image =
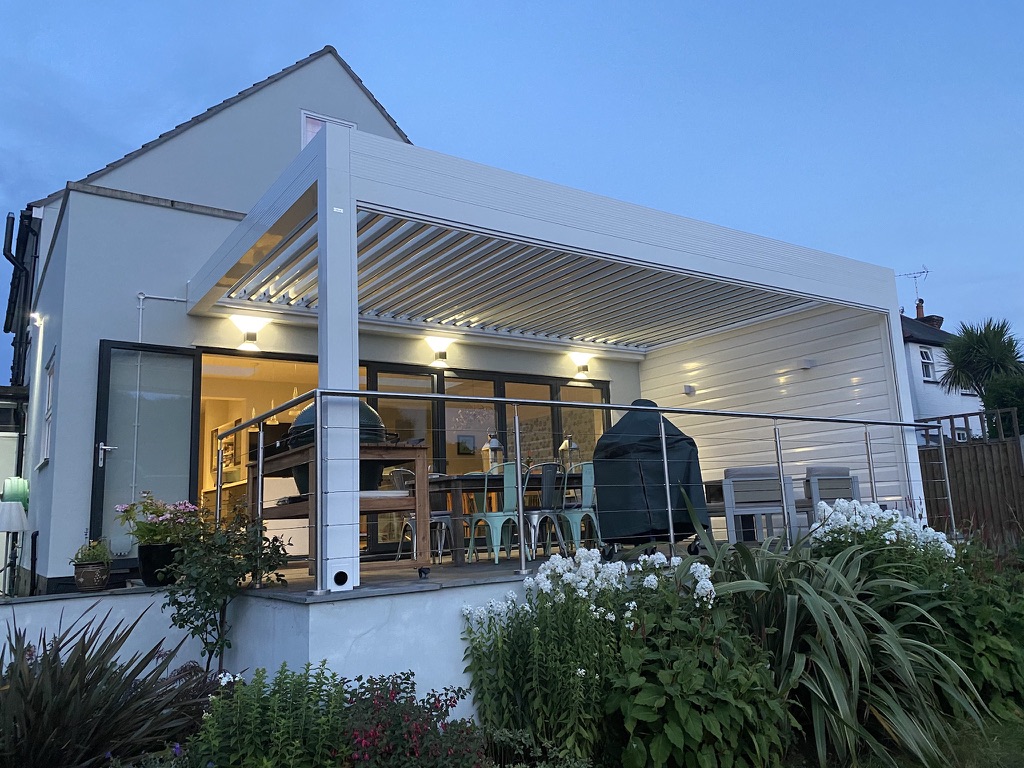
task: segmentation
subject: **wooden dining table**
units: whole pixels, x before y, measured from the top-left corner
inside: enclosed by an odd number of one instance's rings
[[[467,507],[466,498],[472,494],[478,494],[490,489],[490,493],[501,495],[503,491],[503,477],[499,474],[470,473],[463,475],[430,475],[429,482],[432,511],[441,511],[440,506],[433,503],[439,494],[446,494],[446,509],[450,511],[453,531],[458,531],[464,525],[469,523],[473,510]],[[452,547],[452,564],[458,566],[466,564],[466,544],[464,536],[455,535]],[[567,490],[578,490],[582,488],[582,473],[569,473],[565,476]],[[524,495],[539,490],[539,476],[532,478],[524,477]]]

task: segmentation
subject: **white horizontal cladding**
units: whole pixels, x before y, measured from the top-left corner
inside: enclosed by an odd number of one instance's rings
[[[888,307],[897,303],[893,270],[600,196],[357,132],[353,133],[352,154],[353,191],[359,203],[410,214],[413,218],[450,224],[530,242],[550,244],[633,263],[662,267],[744,284],[765,286],[813,297],[821,297],[869,307]]]
[[[885,314],[836,306],[799,313],[755,326],[652,351],[640,365],[641,392],[660,405],[720,411],[911,422],[899,411]],[[671,419],[698,443],[704,479],[720,478],[727,467],[775,464],[774,420],[688,414]],[[787,473],[799,478],[807,465],[828,464],[850,467],[867,481],[868,465],[864,429],[859,425],[778,421]],[[879,497],[899,498],[905,495],[906,476],[903,430],[891,427],[869,427]],[[693,396],[683,394],[686,384],[696,389]],[[866,481],[861,489],[866,498],[868,490]]]

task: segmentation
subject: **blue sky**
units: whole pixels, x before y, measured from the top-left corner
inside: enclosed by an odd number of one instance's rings
[[[322,2],[19,2],[0,0],[5,35],[0,53],[0,214],[14,211],[101,167],[248,86],[328,44],[334,45],[417,145],[585,190],[889,267],[897,273],[931,271],[917,286],[929,312],[945,316],[947,330],[992,317],[1008,319],[1018,337],[1024,335],[1021,255],[1024,233],[1024,59],[1019,51],[1024,4],[1016,2],[728,2]],[[916,297],[912,278],[898,277],[899,298],[912,316]],[[0,381],[6,381],[11,349],[0,340]],[[10,269],[2,262],[0,281],[6,287]]]

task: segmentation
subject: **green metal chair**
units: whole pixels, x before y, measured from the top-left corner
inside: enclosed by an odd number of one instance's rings
[[[584,462],[572,466],[564,477],[562,498],[564,503],[557,513],[568,540],[572,542],[573,549],[578,551],[584,540],[584,525],[589,524],[596,547],[602,546],[600,531],[597,514],[593,462]],[[579,489],[569,489],[569,475],[577,473],[581,474],[581,485]]]
[[[478,525],[483,524],[487,526],[487,537],[488,549],[493,554],[495,565],[499,562],[501,546],[505,546],[507,557],[511,560],[512,536],[517,530],[518,519],[517,466],[516,462],[506,462],[498,465],[485,474],[483,498],[483,505],[476,508],[470,519],[470,536],[467,559],[472,560],[476,542],[476,533]],[[499,508],[492,511],[487,508],[491,494],[500,495]],[[504,534],[508,527],[507,538]]]

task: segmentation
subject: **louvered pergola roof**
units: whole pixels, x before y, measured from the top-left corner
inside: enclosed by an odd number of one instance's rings
[[[411,334],[449,334],[487,339],[512,339],[594,347],[635,356],[664,345],[823,305],[822,300],[793,292],[651,263],[621,253],[607,253],[462,222],[438,220],[435,215],[398,210],[384,203],[357,198],[356,237],[359,327],[406,331]],[[322,205],[315,181],[297,194],[294,179],[282,180],[283,196],[271,194],[240,224],[238,232],[210,259],[205,270],[190,283],[190,313],[197,314],[255,313],[273,316],[277,321],[315,325],[320,301],[319,264],[325,256],[320,246]]]

